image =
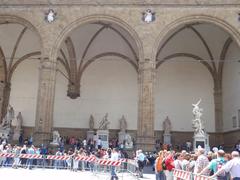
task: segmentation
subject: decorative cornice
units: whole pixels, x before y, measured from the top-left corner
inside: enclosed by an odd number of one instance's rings
[[[224,6],[222,5],[233,6],[240,5],[239,0],[210,0],[212,1],[206,0],[180,0],[182,1],[176,0],[160,0],[162,1],[156,0],[76,0],[37,0],[39,1],[26,0],[22,1],[18,0],[5,1],[1,0],[0,3],[1,6],[7,6],[5,7],[14,6],[75,6],[90,5],[94,6],[111,5],[119,6],[123,5],[146,6],[156,5],[163,6]]]

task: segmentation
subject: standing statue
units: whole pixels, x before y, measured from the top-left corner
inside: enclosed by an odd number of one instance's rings
[[[17,119],[16,124],[15,130],[18,131],[20,131],[22,128],[23,118],[21,112],[19,112],[16,118]]]
[[[127,128],[127,123],[125,118],[123,114],[122,117],[119,121],[120,125],[120,130],[121,132],[125,132]]]
[[[198,107],[200,106],[199,105],[201,101],[201,98],[196,104],[192,104],[193,108],[192,112],[194,116],[194,119],[192,123],[193,125],[195,135],[196,134],[204,135],[205,134],[204,129],[204,128],[201,118],[203,109]]]
[[[5,116],[2,121],[1,127],[4,128],[10,128],[12,123],[12,119],[13,120],[15,116],[14,115],[15,113],[13,108],[10,104],[8,107],[8,110]]]
[[[108,124],[110,124],[110,123],[107,118],[108,118],[108,114],[107,112],[101,121],[100,120],[99,126],[99,130],[108,130]]]
[[[164,134],[170,134],[172,127],[171,122],[168,116],[167,116],[163,123]]]
[[[94,118],[92,114],[91,113],[89,120],[89,129],[92,131],[94,128]]]

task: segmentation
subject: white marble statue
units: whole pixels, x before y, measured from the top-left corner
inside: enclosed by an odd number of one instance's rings
[[[124,145],[126,149],[134,148],[133,147],[133,143],[132,138],[129,134],[125,134],[125,138],[124,141],[125,139],[125,144]]]
[[[16,125],[15,129],[16,131],[20,131],[22,128],[23,118],[21,112],[19,112],[16,118]]]
[[[198,107],[200,106],[199,105],[201,101],[201,98],[196,104],[192,104],[193,108],[192,112],[194,116],[194,120],[192,122],[194,130],[194,133],[197,134],[201,135],[205,135],[204,128],[201,118],[203,109]]]
[[[14,115],[15,113],[13,107],[9,105],[8,108],[7,112],[5,116],[2,121],[2,123],[0,127],[4,128],[2,129],[10,128],[12,123],[12,119],[13,120],[15,116]]]
[[[119,119],[120,126],[120,130],[121,132],[125,132],[127,128],[127,123],[125,117],[124,116],[124,114],[120,120]]]
[[[51,143],[52,144],[59,144],[60,140],[60,136],[59,132],[55,130],[55,131],[52,132],[53,140]]]
[[[163,126],[164,134],[170,134],[172,127],[171,122],[168,116],[167,116],[163,123]]]
[[[94,128],[94,118],[92,114],[91,113],[89,120],[89,129],[92,131]]]
[[[110,124],[110,123],[107,118],[108,118],[108,114],[107,112],[101,121],[100,120],[99,126],[99,130],[108,130],[108,124]]]

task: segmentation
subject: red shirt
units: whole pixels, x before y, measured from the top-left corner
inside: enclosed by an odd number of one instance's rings
[[[174,160],[172,156],[168,156],[165,161],[166,167],[167,170],[172,171],[172,170],[174,167]]]

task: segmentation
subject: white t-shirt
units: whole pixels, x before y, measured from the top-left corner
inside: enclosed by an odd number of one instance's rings
[[[119,154],[116,152],[115,152],[111,154],[111,160],[114,161],[118,161],[119,157]]]
[[[240,177],[240,158],[238,157],[236,157],[226,163],[223,167],[223,168],[226,172],[230,172],[230,173],[233,179],[235,177]]]

